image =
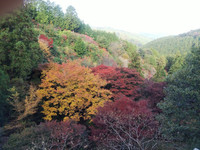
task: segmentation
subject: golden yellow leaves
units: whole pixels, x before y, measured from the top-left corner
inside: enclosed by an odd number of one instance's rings
[[[46,43],[40,40],[38,41],[39,43],[40,49],[42,50],[44,54],[47,59],[50,58],[51,54],[50,52],[50,48],[48,47]]]
[[[50,69],[43,72],[43,78],[41,83],[40,88],[37,92],[39,98],[43,100],[43,106],[45,116],[45,120],[59,119],[63,120],[72,119],[77,121],[81,118],[85,120],[91,119],[92,116],[96,114],[98,107],[103,106],[105,102],[109,100],[111,94],[110,91],[100,88],[106,85],[106,81],[103,80],[99,77],[92,74],[90,69],[79,65],[77,62],[69,62],[61,65],[59,64],[51,64]]]

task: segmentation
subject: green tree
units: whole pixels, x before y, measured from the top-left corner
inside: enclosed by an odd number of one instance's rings
[[[131,52],[133,53],[129,56],[130,58],[130,62],[128,66],[129,68],[133,69],[134,68],[139,72],[141,73],[142,69],[141,64],[141,59],[138,53],[136,51],[135,53]]]
[[[73,31],[74,31],[76,32],[79,28],[81,23],[80,19],[79,19],[76,11],[74,7],[73,6],[69,6],[66,11],[65,17],[66,19],[65,24],[66,22],[66,29]]]
[[[54,25],[63,29],[65,28],[64,19],[64,14],[61,7],[57,5],[57,7],[56,5],[53,9],[54,19],[53,23]]]
[[[166,59],[167,62],[165,68],[168,73],[170,69],[174,62],[174,55],[169,55],[171,56],[167,56]]]
[[[200,48],[193,48],[191,53],[186,57],[186,63],[183,68],[173,74],[169,76],[167,80],[168,86],[165,91],[166,93],[166,97],[163,102],[160,103],[159,106],[162,110],[163,113],[158,117],[163,124],[163,132],[165,136],[170,137],[178,141],[191,141],[199,143],[200,139],[200,101],[200,77],[199,79],[200,71]]]
[[[46,24],[49,23],[49,19],[50,21],[49,17],[50,17],[48,12],[49,10],[48,9],[47,2],[43,1],[40,1],[38,2],[39,6],[38,8],[36,20],[40,23],[42,24]]]
[[[172,74],[178,70],[181,69],[184,63],[184,55],[180,55],[182,54],[179,52],[177,52],[174,59],[172,64],[169,70],[169,74]]]
[[[143,50],[143,52],[142,53],[145,53],[141,55],[145,56],[143,57],[145,62],[146,63],[151,65],[156,68],[157,66],[157,60],[158,60],[160,56],[159,56],[158,52],[155,52],[157,51],[150,49],[152,50]],[[141,52],[141,51],[140,49],[140,54]]]
[[[154,76],[154,80],[158,81],[162,81],[163,79],[166,75],[165,69],[164,69],[166,65],[166,60],[164,56],[160,56],[162,57],[158,57],[156,60],[157,63],[156,68],[156,74]]]
[[[6,101],[6,100],[8,96],[8,91],[7,91],[9,84],[9,76],[6,74],[0,69],[0,127],[4,124],[7,119],[7,114],[6,114],[8,111],[8,105]]]
[[[137,50],[137,47],[134,45],[128,42],[126,42],[126,46],[125,49],[129,56],[129,58],[130,58],[128,67],[132,69],[133,68],[134,68],[139,72],[141,73],[142,69],[141,64],[141,59],[140,55]]]
[[[74,46],[74,48],[75,52],[79,55],[77,56],[81,56],[81,57],[87,54],[88,50],[85,44],[81,38],[78,38],[75,43]]]
[[[25,7],[14,14],[2,19],[0,22],[1,31],[0,34],[0,66],[1,64],[3,70],[7,72],[10,76],[11,78],[14,77],[27,78],[27,77],[31,72],[33,68],[37,67],[38,63],[40,63],[42,59],[42,52],[39,48],[38,39],[38,35],[34,30],[32,22],[26,7]]]
[[[37,6],[39,1],[37,0],[27,0],[23,3],[25,4],[27,8],[27,12],[29,15],[29,17],[30,15],[32,19],[36,20],[37,14],[38,13],[37,10]]]
[[[30,17],[33,19],[35,19],[38,23],[45,24],[51,24],[51,22],[54,26],[59,27],[63,29],[65,28],[65,23],[64,14],[60,6],[58,5],[54,5],[56,4],[49,1],[50,0],[46,1],[34,0],[29,0],[27,3],[27,5]]]
[[[86,24],[83,22],[81,22],[80,27],[78,31],[79,33],[84,34],[91,36],[92,36],[93,32],[91,28],[88,24]]]
[[[140,48],[139,51],[140,56],[144,59],[145,58],[145,54],[147,54],[144,52],[146,51]]]

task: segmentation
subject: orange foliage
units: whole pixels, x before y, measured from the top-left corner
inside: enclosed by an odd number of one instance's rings
[[[51,63],[49,69],[43,70],[43,77],[42,82],[38,91],[37,91],[39,99],[43,100],[43,104],[42,106],[44,110],[43,112],[45,116],[44,120],[51,120],[55,119],[64,120],[72,119],[78,121],[82,118],[83,120],[91,119],[91,116],[95,115],[97,111],[97,107],[103,106],[105,102],[109,100],[111,94],[110,91],[100,88],[106,85],[106,81],[103,80],[99,77],[92,74],[90,69],[82,66],[75,62],[69,62],[67,63],[59,64]]]
[[[53,39],[47,39],[49,38],[44,35],[40,35],[38,41],[40,48],[43,52],[46,58],[49,60],[51,56],[50,48],[53,47]]]
[[[49,60],[51,56],[50,49],[45,43],[39,40],[38,42],[39,42],[40,49],[42,50],[46,58]]]

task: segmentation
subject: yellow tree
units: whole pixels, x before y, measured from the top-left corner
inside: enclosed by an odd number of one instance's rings
[[[40,48],[43,52],[46,59],[47,58],[49,61],[51,59],[51,55],[50,48],[53,47],[53,39],[49,39],[49,38],[42,34],[41,34],[38,39],[38,41]]]
[[[91,119],[92,116],[96,114],[98,106],[103,106],[106,101],[109,101],[110,95],[111,97],[111,92],[107,90],[100,88],[106,85],[106,81],[103,80],[99,77],[92,74],[90,69],[82,66],[77,62],[69,62],[61,64],[51,63],[48,69],[43,71],[43,78],[41,83],[40,88],[37,92],[38,98],[43,101],[43,112],[45,116],[44,119],[47,120],[51,120],[55,119],[64,120],[72,119],[78,121],[82,118],[82,119],[86,120]]]

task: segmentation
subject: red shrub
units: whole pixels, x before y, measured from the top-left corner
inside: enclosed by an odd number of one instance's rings
[[[53,149],[57,150],[75,148],[81,148],[85,142],[86,138],[83,137],[85,130],[86,130],[84,126],[76,124],[76,123],[68,121],[64,122],[60,122],[52,121],[50,122],[42,123],[38,126],[35,129],[35,134],[36,132],[38,136],[32,141],[33,147],[36,149]]]
[[[155,121],[150,109],[147,106],[147,101],[144,100],[136,102],[131,100],[126,97],[124,97],[119,100],[114,102],[109,103],[103,107],[99,108],[98,112],[95,118],[93,119],[94,127],[91,128],[92,132],[91,139],[96,142],[98,146],[101,146],[110,149],[125,149],[144,150],[148,149],[156,143],[153,142],[157,134],[158,123]]]
[[[122,94],[128,97],[135,98],[141,97],[139,92],[140,86],[143,82],[143,78],[140,75],[135,69],[123,68],[117,68],[101,65],[93,68],[92,69],[93,73],[96,75],[98,74],[99,76],[108,81],[108,83],[105,88],[108,89],[115,94],[114,98],[116,98],[120,95]]]
[[[141,94],[145,97],[143,98],[148,99],[148,104],[150,108],[151,108],[153,112],[160,113],[161,111],[157,106],[157,105],[160,101],[164,99],[165,95],[163,90],[166,85],[166,83],[164,82],[159,82],[159,83],[148,80],[146,80],[144,84],[144,86],[141,91],[142,91]]]
[[[46,43],[48,47],[51,47],[49,48],[53,47],[53,39],[51,37],[50,39],[44,35],[42,33],[39,37],[39,41],[40,40]]]

